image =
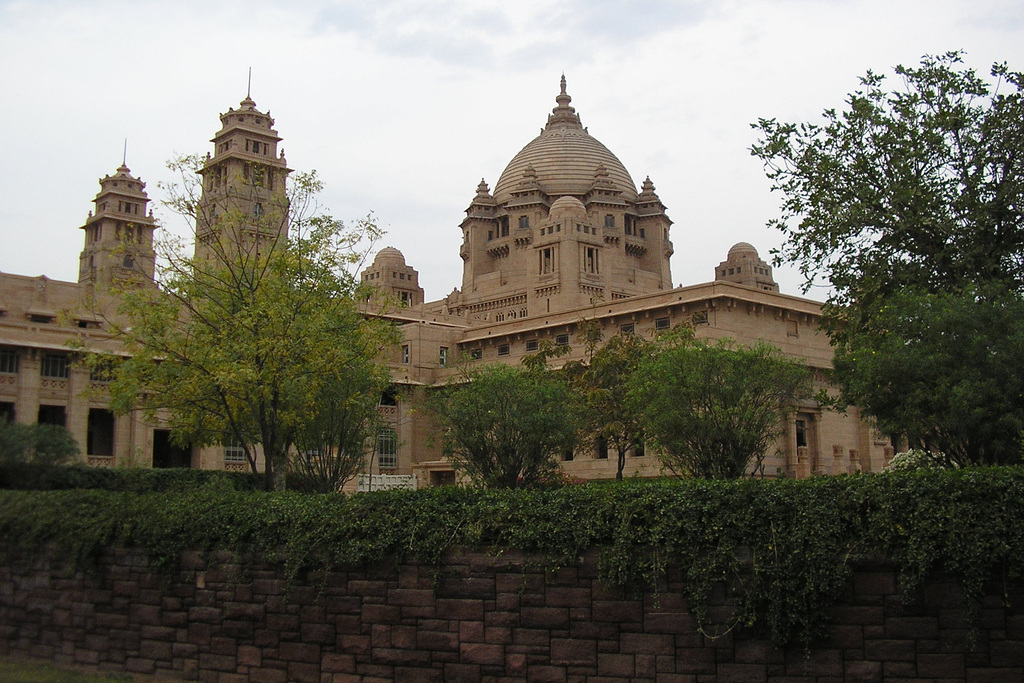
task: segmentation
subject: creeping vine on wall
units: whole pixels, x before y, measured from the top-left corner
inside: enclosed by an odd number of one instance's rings
[[[927,576],[941,570],[959,578],[969,616],[977,611],[987,581],[994,576],[1020,578],[1024,564],[1024,467],[815,478],[801,481],[630,481],[542,490],[487,491],[459,488],[379,492],[349,496],[237,491],[228,480],[214,479],[191,491],[135,493],[96,490],[0,491],[0,539],[28,551],[55,548],[85,568],[110,544],[142,548],[156,566],[173,567],[184,550],[227,551],[283,565],[292,578],[311,571],[413,557],[438,564],[455,546],[521,550],[557,567],[573,563],[591,548],[598,547],[600,576],[606,583],[641,590],[664,590],[666,571],[681,578],[688,604],[709,636],[737,626],[769,636],[776,644],[808,644],[827,634],[831,607],[847,588],[855,560],[885,557],[898,569],[905,595],[913,596]],[[724,587],[735,597],[735,613],[727,622],[712,622],[707,607],[711,593]]]

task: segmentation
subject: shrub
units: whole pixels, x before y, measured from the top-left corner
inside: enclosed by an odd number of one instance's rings
[[[884,469],[888,472],[907,472],[927,470],[959,468],[961,466],[941,453],[917,449],[912,449],[905,452],[897,453]]]
[[[96,489],[139,493],[169,491],[183,491],[200,487],[212,480],[223,480],[229,482],[231,487],[241,490],[254,490],[261,487],[261,481],[258,475],[182,468],[164,469],[132,468],[101,468],[82,465],[62,466],[41,465],[33,463],[0,464],[0,489],[37,490],[41,491],[79,489]]]
[[[608,584],[643,591],[663,589],[666,572],[681,579],[682,591],[704,632],[713,634],[738,626],[769,636],[778,645],[809,643],[827,634],[832,603],[847,589],[855,561],[864,558],[888,557],[898,572],[905,595],[913,595],[932,572],[948,572],[959,579],[968,616],[977,615],[986,582],[995,574],[1018,580],[1024,573],[1024,468],[1009,467],[829,477],[802,480],[629,480],[598,486],[488,490],[447,487],[415,491],[383,491],[350,496],[259,492],[234,489],[226,478],[212,478],[205,486],[176,492],[131,493],[115,491],[0,491],[0,534],[6,550],[19,546],[27,551],[55,549],[84,568],[109,545],[141,548],[155,565],[174,566],[183,550],[226,551],[284,566],[288,576],[412,556],[436,564],[453,547],[512,549],[543,557],[554,567],[575,562],[591,548],[599,548],[599,578]],[[734,615],[713,621],[707,604],[724,586],[736,603]]]
[[[41,465],[58,465],[72,461],[79,453],[77,442],[63,426],[48,424],[25,424],[0,421],[0,465],[26,463]]]

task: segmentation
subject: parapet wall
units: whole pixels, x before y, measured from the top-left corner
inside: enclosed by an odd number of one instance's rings
[[[736,629],[713,639],[702,635],[672,581],[655,595],[633,596],[620,589],[607,589],[598,582],[596,555],[588,555],[576,566],[549,571],[517,554],[452,553],[440,568],[413,563],[317,574],[290,581],[279,567],[241,565],[226,555],[207,560],[189,553],[173,573],[151,568],[142,553],[110,549],[91,574],[71,573],[59,558],[31,562],[0,551],[0,655],[45,658],[59,663],[217,683],[326,683],[386,681],[460,681],[598,683],[637,681],[657,683],[895,681],[1024,681],[1024,589],[998,584],[985,601],[973,644],[954,582],[939,577],[928,584],[915,608],[903,606],[892,570],[883,566],[860,566],[847,596],[835,607],[833,637],[806,652],[801,648],[783,651]],[[711,612],[728,613],[723,594]]]

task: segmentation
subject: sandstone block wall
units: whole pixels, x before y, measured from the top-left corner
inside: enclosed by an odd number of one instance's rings
[[[40,657],[62,663],[217,683],[326,683],[390,681],[616,683],[639,681],[654,683],[746,682],[931,681],[1024,681],[1024,590],[995,584],[983,607],[976,641],[972,644],[954,583],[940,578],[928,585],[918,606],[904,607],[891,569],[867,565],[857,573],[847,598],[835,608],[834,636],[808,653],[799,648],[785,651],[733,630],[713,639],[703,636],[672,583],[657,595],[634,596],[598,582],[595,554],[578,565],[551,572],[515,554],[456,553],[440,568],[413,563],[313,574],[290,583],[278,568],[242,565],[226,555],[207,560],[190,553],[176,572],[157,571],[136,551],[110,550],[91,574],[71,573],[59,558],[33,563],[0,551],[0,655]]]

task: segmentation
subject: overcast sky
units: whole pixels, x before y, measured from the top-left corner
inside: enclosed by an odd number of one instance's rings
[[[274,116],[291,168],[318,171],[327,185],[323,203],[337,217],[351,220],[372,212],[389,233],[378,247],[395,246],[418,271],[429,301],[461,285],[460,222],[482,176],[493,188],[506,163],[538,133],[553,105],[562,72],[582,123],[623,162],[637,184],[650,176],[673,221],[673,283],[707,282],[733,243],[749,241],[765,256],[781,237],[765,227],[780,203],[748,149],[756,137],[748,125],[760,117],[815,122],[826,107],[839,107],[867,69],[890,73],[892,65],[917,63],[921,55],[966,49],[968,63],[986,73],[995,60],[1024,70],[1024,2],[1017,0],[814,0],[627,1],[585,0],[492,2],[487,0],[317,1],[292,2],[0,0],[0,125],[4,146],[0,175],[0,271],[75,281],[84,223],[101,178],[119,167],[126,137],[128,165],[156,201],[163,195],[157,184],[171,179],[164,162],[177,153],[207,152],[220,114],[244,99],[249,66],[252,98]],[[776,269],[783,292],[799,294],[800,278],[792,269]],[[156,214],[171,230],[182,228],[159,206]]]

